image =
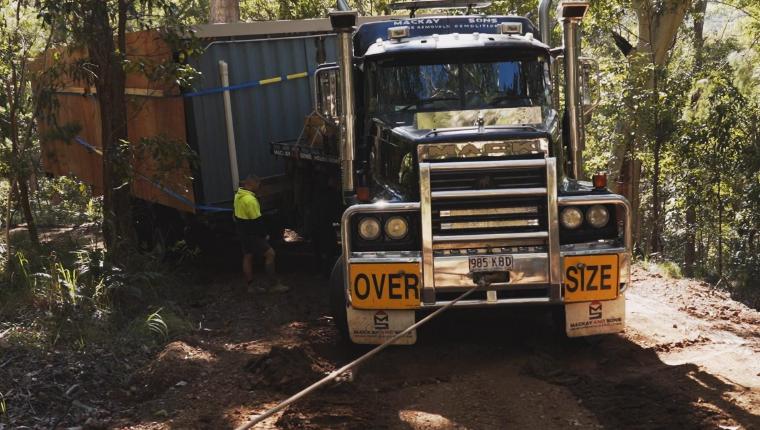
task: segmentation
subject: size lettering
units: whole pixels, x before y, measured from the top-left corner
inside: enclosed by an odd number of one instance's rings
[[[566,291],[573,293],[577,291],[587,291],[610,290],[614,287],[611,282],[613,266],[608,264],[598,265],[580,265],[570,266],[566,268],[565,278],[566,280],[565,287]]]

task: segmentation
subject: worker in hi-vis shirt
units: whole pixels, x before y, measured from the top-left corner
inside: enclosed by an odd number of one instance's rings
[[[234,198],[234,217],[237,233],[242,245],[243,258],[242,263],[244,276],[247,283],[248,293],[281,292],[287,292],[289,288],[281,283],[275,275],[275,252],[267,241],[267,233],[265,224],[261,214],[260,204],[255,194],[259,189],[261,182],[259,178],[253,175],[249,175],[241,181],[240,186]],[[255,256],[263,256],[265,261],[266,282],[262,284],[254,282],[253,265]]]

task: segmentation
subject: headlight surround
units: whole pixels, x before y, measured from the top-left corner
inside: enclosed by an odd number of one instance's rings
[[[378,219],[374,217],[363,217],[359,222],[358,226],[358,230],[360,237],[364,240],[371,241],[375,240],[379,238],[381,233],[381,227],[380,223]]]
[[[399,216],[393,216],[386,220],[384,228],[386,235],[390,238],[394,240],[400,240],[406,237],[409,231],[408,224],[407,220],[403,217]]]
[[[568,229],[575,229],[581,226],[583,219],[583,212],[579,208],[575,207],[568,207],[561,210],[560,220],[562,225],[563,226]]]
[[[607,208],[601,205],[592,205],[586,212],[586,220],[592,227],[596,228],[600,228],[604,227],[608,224],[610,217],[609,210],[608,212]]]

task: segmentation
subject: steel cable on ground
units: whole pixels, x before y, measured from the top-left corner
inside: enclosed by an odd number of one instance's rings
[[[272,416],[283,409],[315,391],[347,371],[361,364],[413,330],[421,326],[447,310],[455,304],[477,290],[488,285],[486,282],[479,282],[476,286],[469,289],[453,300],[397,334],[390,339],[374,348],[358,358],[336,370],[332,372],[320,380],[292,395],[272,408],[263,413],[256,416],[238,427],[234,430],[246,430]]]

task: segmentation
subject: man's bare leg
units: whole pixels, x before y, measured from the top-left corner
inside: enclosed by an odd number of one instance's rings
[[[254,255],[249,253],[243,254],[242,268],[245,280],[247,284],[250,284],[254,279],[253,269]]]
[[[276,256],[275,251],[270,247],[264,254],[266,275],[268,279],[269,287],[269,292],[285,292],[289,290],[289,288],[281,283],[277,277],[275,270],[275,260]]]
[[[250,253],[243,254],[242,267],[243,271],[245,280],[247,285],[247,290],[249,293],[264,292],[264,289],[260,287],[256,287],[254,284],[254,273],[253,269],[254,261],[254,255]]]

